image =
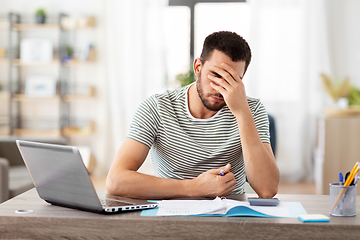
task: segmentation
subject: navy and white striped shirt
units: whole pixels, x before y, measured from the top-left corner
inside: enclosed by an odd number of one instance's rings
[[[142,103],[135,114],[127,137],[144,144],[149,147],[156,175],[163,178],[178,179],[191,179],[210,169],[219,168],[229,163],[232,165],[230,171],[234,173],[236,181],[236,187],[233,193],[244,193],[243,187],[246,177],[245,168],[243,158],[241,141],[237,121],[237,120],[226,105],[213,116],[207,119],[196,119],[190,114],[188,104],[188,90],[191,85],[189,85],[176,90],[169,90],[161,94],[157,94],[150,97]],[[248,103],[254,119],[255,124],[262,142],[270,143],[269,128],[269,123],[266,111],[259,99],[247,97]]]

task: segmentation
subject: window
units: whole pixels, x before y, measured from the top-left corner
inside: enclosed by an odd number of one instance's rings
[[[204,39],[210,34],[216,31],[232,31],[237,33],[247,39],[249,35],[250,15],[250,9],[249,4],[245,3],[199,3],[195,5],[195,57],[199,57],[201,52]]]
[[[190,9],[187,7],[180,6],[178,7],[166,7],[164,17],[165,18],[164,25],[165,34],[166,54],[166,59],[168,80],[168,84],[170,88],[175,88],[179,86],[175,79],[177,74],[185,72],[189,70],[190,48]]]
[[[194,58],[199,57],[202,49],[203,42],[206,36],[213,32],[222,30],[233,31],[247,39],[249,34],[250,8],[243,0],[236,0],[223,2],[217,1],[206,1],[172,0],[169,7],[165,11],[165,19],[164,24],[166,48],[168,83],[169,87],[180,87],[176,80],[176,75],[187,72],[192,64]]]

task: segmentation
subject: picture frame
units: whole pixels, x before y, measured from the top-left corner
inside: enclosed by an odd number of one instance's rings
[[[23,62],[49,62],[53,60],[53,48],[51,40],[47,39],[22,39],[20,45],[20,60]]]
[[[42,75],[28,75],[25,81],[25,95],[29,97],[52,97],[56,95],[56,81],[55,77]]]

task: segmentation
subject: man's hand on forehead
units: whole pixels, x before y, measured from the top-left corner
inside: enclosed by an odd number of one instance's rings
[[[229,65],[225,63],[222,63],[220,66],[216,65],[212,66],[210,70],[211,73],[216,77],[225,79],[226,81],[227,77],[229,77],[233,78],[235,81],[242,80],[242,76],[241,78],[238,73]]]
[[[223,97],[227,105],[234,114],[240,110],[247,101],[244,86],[242,81],[242,77],[240,77],[236,70],[227,64],[223,63],[219,66],[214,65],[209,69],[209,73],[207,77],[211,80],[210,86],[220,93]]]
[[[214,76],[218,78],[222,78],[223,77],[216,72],[212,70],[210,70],[211,74],[215,75]]]

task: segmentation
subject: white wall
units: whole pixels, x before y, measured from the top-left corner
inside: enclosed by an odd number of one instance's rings
[[[342,81],[348,75],[353,84],[360,88],[360,16],[359,12],[360,6],[360,1],[356,0],[329,0],[327,3],[329,41],[331,57],[330,55],[332,71],[333,69],[332,75]]]

